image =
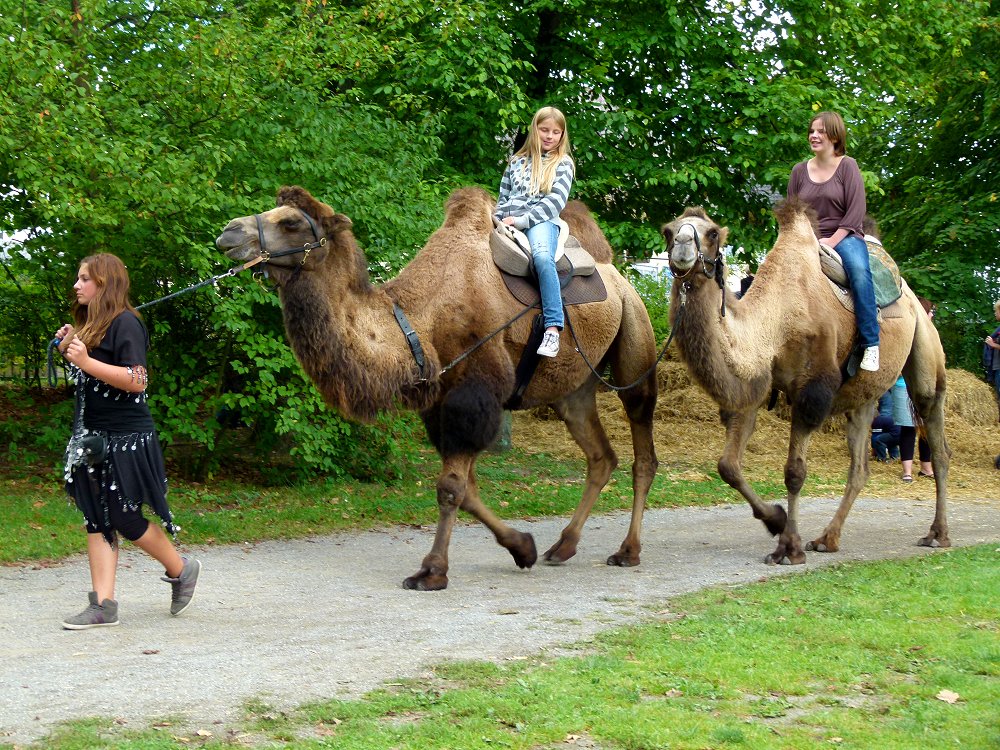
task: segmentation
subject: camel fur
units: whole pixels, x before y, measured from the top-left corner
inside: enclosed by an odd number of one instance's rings
[[[936,482],[936,512],[929,532],[919,545],[950,547],[946,515],[946,486],[950,455],[944,434],[945,358],[936,329],[905,281],[897,317],[884,316],[880,324],[880,369],[874,372],[862,371],[845,381],[842,368],[856,340],[855,316],[839,303],[821,271],[812,208],[794,198],[775,208],[780,230],[776,242],[741,300],[725,288],[724,250],[728,230],[715,224],[701,208],[690,208],[662,229],[673,279],[670,313],[678,349],[691,374],[718,403],[727,441],[717,467],[722,478],[748,501],[754,514],[778,540],[776,549],[765,558],[766,563],[801,564],[806,561],[798,530],[798,501],[807,473],[807,454],[810,436],[832,414],[846,414],[850,467],[842,502],[822,534],[805,546],[806,551],[837,552],[842,529],[851,506],[868,479],[869,435],[877,398],[890,388],[902,371],[918,416],[924,420]],[[763,502],[743,476],[743,458],[760,406],[769,399],[773,389],[784,393],[791,407],[790,442],[784,472],[788,508]]]
[[[233,219],[216,243],[233,260],[246,261],[262,255],[256,218],[268,252],[301,246],[316,239],[304,212],[313,218],[326,244],[309,252],[271,258],[266,266],[277,284],[288,339],[296,357],[329,406],[352,420],[370,420],[380,411],[418,410],[443,464],[436,484],[439,516],[435,538],[417,573],[403,581],[406,588],[434,591],[448,586],[448,542],[460,508],[486,525],[520,568],[530,568],[537,560],[534,539],[502,522],[481,500],[475,470],[476,458],[498,435],[503,406],[515,388],[515,369],[531,331],[533,313],[526,314],[505,328],[524,308],[507,290],[490,256],[489,243],[495,201],[479,187],[456,190],[446,202],[444,223],[396,278],[378,287],[369,282],[366,259],[352,235],[351,221],[297,186],[280,189],[276,207],[259,215]],[[639,564],[641,519],[657,465],[652,434],[657,382],[650,374],[656,357],[653,331],[642,300],[612,265],[612,250],[585,205],[572,201],[561,215],[594,258],[608,292],[608,300],[571,307],[567,312],[578,340],[563,332],[559,357],[542,361],[522,399],[521,409],[549,404],[563,421],[587,458],[586,484],[578,507],[557,541],[542,557],[549,563],[562,563],[575,555],[585,521],[618,461],[597,414],[598,381],[575,347],[602,371],[607,364],[616,383],[642,382],[619,394],[631,425],[634,454],[632,522],[619,550],[607,558],[610,565],[630,566]],[[421,371],[393,314],[394,304],[403,310],[418,336],[426,358],[425,372]],[[456,364],[457,359],[492,333],[504,329]]]

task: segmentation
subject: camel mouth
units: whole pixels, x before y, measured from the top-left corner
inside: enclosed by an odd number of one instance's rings
[[[233,261],[244,262],[257,256],[259,254],[255,251],[253,243],[247,243],[231,248],[220,247],[223,251],[225,256]]]
[[[670,264],[673,270],[683,273],[691,269],[694,265],[694,257],[689,260],[685,258],[685,259],[674,260]]]
[[[223,252],[225,256],[233,260],[244,262],[254,257],[258,254],[256,250],[256,239],[244,239],[245,235],[239,236],[233,229],[227,228],[222,234],[218,236],[215,242],[216,246]]]

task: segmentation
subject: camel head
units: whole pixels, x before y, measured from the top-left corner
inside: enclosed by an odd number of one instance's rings
[[[668,259],[672,273],[678,277],[684,277],[700,262],[705,275],[710,276],[723,273],[723,258],[722,249],[725,245],[728,232],[728,228],[721,228],[712,221],[701,207],[689,207],[676,219],[662,228],[661,232],[666,242]]]
[[[285,186],[279,190],[275,208],[260,214],[232,219],[215,243],[231,260],[246,262],[263,255],[267,260],[267,269],[280,285],[297,270],[308,271],[313,270],[322,264],[330,250],[330,246],[347,237],[350,247],[354,247],[353,236],[349,233],[353,222],[346,216],[335,212],[327,205],[317,200],[305,189],[297,186]]]

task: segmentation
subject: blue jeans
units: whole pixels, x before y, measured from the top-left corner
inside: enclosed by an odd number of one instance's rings
[[[834,248],[842,259],[854,303],[856,319],[860,343],[865,347],[879,345],[879,330],[874,290],[867,246],[863,240],[852,235],[845,238]]]
[[[551,222],[547,221],[528,228],[525,232],[530,244],[535,271],[537,275],[542,306],[543,321],[546,327],[555,327],[562,330],[564,322],[560,283],[555,264],[555,255],[558,244],[558,226]]]

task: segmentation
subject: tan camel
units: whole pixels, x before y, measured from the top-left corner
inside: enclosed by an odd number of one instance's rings
[[[722,478],[748,501],[755,515],[778,540],[776,550],[765,558],[767,563],[800,564],[806,562],[798,529],[798,500],[807,473],[806,456],[811,434],[832,414],[845,413],[851,463],[843,498],[834,516],[821,535],[806,545],[806,550],[837,552],[842,528],[853,502],[868,479],[869,435],[877,398],[891,387],[902,371],[918,414],[924,419],[936,478],[936,513],[928,535],[919,541],[919,545],[950,547],[946,515],[946,485],[950,454],[944,434],[945,358],[936,329],[905,282],[902,299],[884,310],[881,325],[881,367],[877,372],[858,371],[857,377],[845,378],[842,368],[855,339],[855,316],[839,303],[822,272],[812,222],[816,215],[803,203],[794,198],[775,209],[780,229],[775,245],[761,265],[747,294],[740,300],[723,288],[726,275],[723,252],[728,230],[713,223],[701,208],[690,208],[663,229],[673,275],[670,316],[678,348],[691,373],[719,405],[727,442],[717,467]],[[763,502],[743,476],[742,459],[755,425],[757,411],[775,389],[784,393],[791,407],[790,443],[784,471],[788,508]]]
[[[447,200],[445,222],[396,278],[379,287],[370,284],[366,261],[351,232],[351,221],[298,187],[284,187],[278,192],[277,207],[259,215],[233,219],[216,242],[228,257],[244,262],[258,257],[263,249],[273,254],[267,266],[279,289],[287,336],[300,364],[329,405],[351,420],[371,420],[380,410],[417,409],[443,462],[436,489],[440,515],[433,544],[416,574],[403,580],[407,589],[436,590],[448,587],[448,546],[458,509],[466,510],[487,526],[519,567],[530,568],[537,560],[534,539],[502,522],[481,500],[474,467],[478,456],[497,436],[504,406],[514,389],[516,366],[531,332],[531,313],[504,327],[525,308],[507,290],[488,251],[495,202],[484,189],[462,188]],[[542,361],[523,397],[521,409],[547,404],[562,418],[587,458],[586,482],[581,501],[557,542],[543,555],[547,563],[563,563],[575,554],[584,523],[618,462],[595,408],[598,381],[575,347],[600,371],[607,364],[616,383],[631,383],[651,369],[656,357],[654,334],[642,300],[612,265],[612,250],[584,204],[572,201],[561,215],[594,258],[608,293],[607,300],[568,307],[567,314],[578,341],[571,340],[567,326],[558,358]],[[657,392],[655,377],[646,377],[637,386],[619,393],[631,426],[634,455],[632,520],[621,548],[607,559],[609,565],[631,566],[639,564],[641,522],[647,496],[657,465],[651,428]],[[426,361],[421,369],[393,312],[401,308],[416,335]],[[463,354],[496,331],[502,331],[456,363]],[[325,242],[307,254],[300,248]],[[277,252],[285,247],[300,250],[287,255]]]

